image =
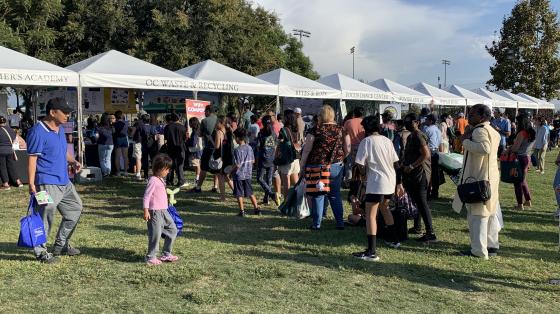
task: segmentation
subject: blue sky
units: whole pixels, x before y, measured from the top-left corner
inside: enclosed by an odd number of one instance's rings
[[[494,39],[494,32],[499,32],[504,15],[508,15],[515,4],[514,0],[341,0],[253,0],[258,4],[277,13],[285,29],[301,28],[311,32],[311,38],[304,39],[304,52],[310,57],[320,75],[327,75],[338,72],[352,76],[352,58],[349,52],[350,47],[357,46],[355,77],[370,81],[383,77],[408,85],[423,81],[436,86],[438,74],[443,84],[443,70],[442,59],[448,59],[452,62],[447,71],[447,84],[457,84],[470,89],[483,86],[489,78],[489,68],[493,63],[493,59],[486,53],[484,46]],[[552,6],[557,12],[560,8],[560,0],[552,0]]]

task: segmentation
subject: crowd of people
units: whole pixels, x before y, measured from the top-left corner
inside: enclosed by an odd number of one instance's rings
[[[119,176],[131,171],[137,180],[148,182],[143,203],[144,217],[148,225],[149,248],[146,260],[150,266],[179,259],[171,253],[177,230],[167,210],[166,187],[175,186],[182,188],[193,185],[187,192],[201,194],[204,181],[213,177],[212,192],[219,193],[221,200],[227,200],[226,185],[232,192],[239,206],[238,217],[246,216],[244,198],[250,199],[254,215],[261,215],[265,206],[273,202],[278,206],[287,198],[291,187],[304,183],[311,212],[310,230],[320,230],[328,205],[332,209],[336,229],[342,230],[348,226],[366,226],[367,249],[352,255],[363,260],[377,261],[377,235],[382,232],[384,241],[390,248],[399,248],[402,240],[418,234],[417,241],[425,243],[437,242],[429,201],[439,197],[439,186],[445,182],[444,174],[439,166],[439,155],[456,152],[466,155],[462,171],[464,177],[489,181],[491,198],[483,203],[467,204],[455,197],[454,209],[467,208],[471,248],[461,254],[485,258],[497,254],[499,248],[498,237],[499,184],[498,157],[503,154],[514,154],[526,174],[533,152],[536,160],[535,170],[544,173],[544,156],[549,148],[555,144],[546,120],[542,117],[531,118],[525,114],[519,114],[512,123],[501,109],[493,113],[485,105],[474,105],[466,115],[460,111],[455,120],[449,113],[438,117],[425,108],[419,114],[409,113],[399,120],[389,112],[364,117],[364,108],[356,108],[338,124],[334,109],[326,104],[321,108],[311,123],[304,123],[301,108],[289,109],[280,114],[271,111],[259,115],[247,105],[241,114],[218,115],[213,105],[205,108],[205,118],[200,121],[195,117],[183,122],[177,113],[165,115],[165,124],[144,112],[134,121],[126,121],[122,112],[89,118],[85,132],[88,143],[97,144],[99,163],[104,176]],[[71,155],[66,154],[66,138],[60,135],[61,125],[67,120],[70,109],[58,98],[47,104],[47,116],[29,130],[28,139],[30,192],[45,190],[54,197],[54,202],[40,208],[47,230],[51,229],[53,210],[58,208],[64,218],[56,238],[54,256],[43,247],[35,248],[36,257],[43,262],[54,262],[59,254],[77,255],[79,250],[70,246],[69,241],[81,213],[81,201],[63,168],[70,164],[76,171],[82,167]],[[4,168],[10,151],[5,144],[17,138],[1,117],[0,125],[6,132],[0,132],[0,166]],[[526,178],[514,185],[518,210],[531,206],[531,196]],[[391,209],[402,202],[418,209],[411,228]],[[341,189],[349,187],[348,199],[353,211],[345,219]],[[253,176],[262,189],[263,200],[257,200],[253,188]],[[157,259],[158,244],[162,233],[166,236],[163,255]],[[13,174],[1,169],[3,183]],[[193,170],[193,178],[190,183],[185,174],[185,169]],[[554,187],[560,189],[560,175],[556,175]],[[51,164],[45,160],[59,160]]]

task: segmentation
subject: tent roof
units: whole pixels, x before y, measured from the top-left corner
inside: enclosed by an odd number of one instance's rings
[[[479,103],[482,103],[489,106],[492,106],[492,99],[473,92],[457,85],[451,85],[451,86],[447,88],[447,91],[458,96],[466,98],[466,102],[467,106],[472,106]]]
[[[194,80],[183,76],[158,66],[128,55],[115,50],[110,50],[74,64],[67,67],[67,69],[80,73],[80,80],[82,87],[105,87],[122,88],[145,89],[174,90],[194,90]]]
[[[420,83],[415,84],[409,87],[423,94],[431,96],[434,101],[436,105],[457,106],[466,106],[466,101],[465,97],[461,97],[436,87],[423,82],[418,82]]]
[[[0,46],[0,85],[17,86],[78,86],[78,75],[74,72],[16,51]]]
[[[278,95],[284,97],[305,98],[328,99],[335,99],[340,98],[341,94],[340,91],[332,88],[289,71],[281,68],[257,76],[257,78],[261,79],[270,83],[278,85]]]
[[[179,74],[197,80],[197,90],[215,92],[252,94],[263,95],[277,95],[277,86],[265,81],[211,60],[207,60],[181,69],[175,72]]]
[[[342,74],[336,73],[331,75],[322,77],[316,81],[334,89],[340,90],[342,93],[342,99],[357,100],[368,100],[389,101],[393,100],[392,94],[388,93],[370,85],[366,84]]]
[[[530,95],[523,93],[518,93],[517,95],[530,101],[534,102],[538,104],[538,109],[555,109],[555,108],[554,104],[550,103],[545,100],[540,99]]]
[[[399,102],[408,103],[429,104],[432,99],[428,96],[405,86],[390,80],[381,78],[368,84],[372,86],[380,89],[386,92],[392,93],[395,97],[395,101]]]
[[[518,108],[533,109],[537,109],[538,107],[538,103],[536,103],[525,98],[519,96],[507,91],[503,90],[498,90],[500,91],[496,91],[496,94],[512,100],[517,102],[518,104]]]
[[[473,92],[480,95],[491,99],[492,100],[492,104],[494,107],[507,108],[517,108],[517,102],[490,91],[484,88],[478,88],[473,90]]]

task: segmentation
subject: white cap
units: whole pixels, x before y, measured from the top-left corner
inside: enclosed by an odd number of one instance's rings
[[[298,114],[302,114],[302,109],[298,107],[299,108],[295,108],[294,112]]]

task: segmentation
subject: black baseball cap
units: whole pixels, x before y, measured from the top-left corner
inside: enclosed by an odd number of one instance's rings
[[[48,101],[46,106],[46,110],[47,116],[50,112],[50,110],[60,110],[66,114],[70,113],[75,110],[74,109],[68,105],[67,101],[63,98],[57,97],[58,98],[53,98]]]

